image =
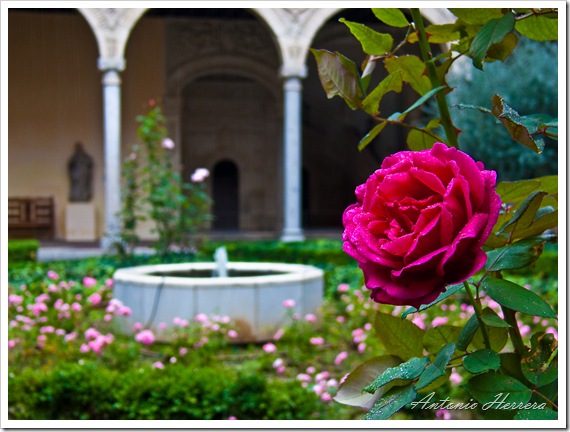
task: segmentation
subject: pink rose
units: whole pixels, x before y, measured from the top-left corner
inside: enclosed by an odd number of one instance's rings
[[[84,277],[83,280],[83,285],[87,288],[89,288],[97,284],[97,280],[91,277]]]
[[[152,331],[147,329],[145,329],[136,334],[135,339],[136,341],[141,343],[145,345],[151,345],[155,342],[155,337]]]
[[[402,151],[386,158],[379,169],[370,176],[366,182],[356,188],[357,203],[348,207],[343,214],[343,250],[357,260],[364,274],[366,287],[371,290],[371,297],[375,302],[396,305],[410,305],[415,307],[432,302],[445,290],[446,285],[462,282],[483,267],[486,261],[486,255],[481,248],[497,220],[501,203],[500,198],[494,190],[496,175],[495,171],[484,170],[482,163],[474,161],[469,155],[438,142],[428,151]]]

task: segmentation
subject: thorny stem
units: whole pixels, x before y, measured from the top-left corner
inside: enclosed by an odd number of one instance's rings
[[[533,389],[532,392],[538,396],[550,405],[557,411],[558,411],[558,406],[554,402],[544,395],[535,389]]]
[[[470,301],[474,308],[476,316],[479,322],[482,334],[486,348],[491,349],[490,341],[488,336],[487,329],[482,319],[482,309],[480,304],[478,300],[476,300],[467,281],[463,282],[467,293],[470,299]]]
[[[438,77],[437,72],[430,49],[428,39],[419,8],[411,8],[411,14],[417,31],[420,49],[422,58],[426,66],[427,75],[433,88],[441,86],[442,84]],[[435,96],[440,116],[441,124],[445,131],[448,143],[455,148],[459,148],[456,131],[452,123],[447,102],[444,93],[440,92]]]

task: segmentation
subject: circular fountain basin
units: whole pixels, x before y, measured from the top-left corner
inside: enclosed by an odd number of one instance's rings
[[[322,304],[324,290],[323,271],[315,267],[295,264],[232,262],[227,264],[228,277],[210,277],[216,267],[216,263],[189,263],[142,266],[120,269],[114,273],[114,296],[133,311],[126,325],[139,322],[159,333],[158,323],[171,325],[175,317],[191,320],[199,313],[210,315],[229,316],[237,327],[238,341],[261,341],[270,339],[278,328],[290,321],[292,313],[300,314],[315,313]],[[284,308],[283,301],[293,299],[295,304],[292,308]]]

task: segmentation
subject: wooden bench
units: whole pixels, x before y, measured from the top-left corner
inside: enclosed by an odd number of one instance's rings
[[[14,197],[9,198],[8,209],[8,238],[33,238],[52,239],[54,234],[55,218],[54,201],[52,197]]]

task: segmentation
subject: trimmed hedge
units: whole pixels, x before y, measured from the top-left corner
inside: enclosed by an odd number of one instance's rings
[[[25,368],[19,376],[9,376],[9,415],[11,419],[50,419],[65,420],[72,419],[93,420],[98,419],[143,420],[148,419],[175,420],[197,420],[226,419],[231,416],[243,419],[287,420],[292,419],[313,419],[331,408],[320,402],[315,394],[302,387],[299,382],[270,380],[259,371],[234,371],[223,367],[201,368],[171,365],[163,370],[144,368],[120,372],[108,369],[94,362],[75,363],[62,363],[50,371]]]
[[[38,247],[39,249],[39,242],[34,239],[25,239],[21,240],[8,240],[8,263],[11,264],[23,262],[36,262]]]

